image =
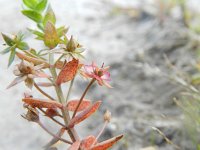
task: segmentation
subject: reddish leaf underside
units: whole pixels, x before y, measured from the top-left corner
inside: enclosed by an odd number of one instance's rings
[[[29,105],[33,107],[42,108],[60,108],[60,109],[62,108],[62,104],[59,103],[55,101],[51,100],[44,100],[33,98],[25,98],[23,99],[22,100],[22,101]]]
[[[73,79],[77,71],[79,64],[78,66],[79,62],[79,61],[75,59],[73,59],[73,60],[65,64],[61,71],[60,72],[58,76],[56,81],[57,85],[59,85],[63,83],[67,82]]]
[[[68,149],[69,150],[78,150],[80,146],[81,141],[80,143],[80,141],[77,141],[73,143]]]
[[[90,135],[88,136],[81,141],[81,143],[80,148],[86,150],[84,149],[89,149],[92,145],[93,144],[97,143],[96,142],[96,138],[94,136]]]
[[[70,100],[67,104],[66,109],[67,107],[67,110],[71,111],[75,111],[77,106],[79,102],[79,100]],[[77,112],[81,111],[85,109],[91,105],[91,101],[89,100],[84,99],[81,103],[77,111]]]
[[[46,115],[47,116],[51,117],[58,116],[59,116],[59,114],[56,108],[49,108],[45,111]]]
[[[111,147],[124,136],[122,135],[118,135],[120,136],[117,136],[102,142],[97,144],[93,146],[92,147],[90,150],[106,150]]]
[[[96,102],[92,105],[86,109],[81,112],[72,119],[71,120],[69,124],[69,128],[70,128],[77,124],[81,122],[90,116],[95,112],[96,112],[96,111],[99,107],[101,103],[101,101],[98,101]]]

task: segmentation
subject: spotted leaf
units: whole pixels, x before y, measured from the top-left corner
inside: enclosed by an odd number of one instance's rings
[[[71,111],[75,111],[77,106],[79,102],[79,100],[70,100],[67,104],[66,109],[67,107],[67,110]],[[90,106],[91,105],[91,101],[89,100],[84,99],[81,103],[77,111],[78,111],[78,112],[83,110]]]
[[[58,76],[56,81],[57,85],[59,85],[63,83],[67,82],[73,79],[77,71],[78,67],[79,61],[75,59],[73,59],[73,60],[65,64],[61,71],[60,72]]]
[[[62,104],[59,103],[55,101],[51,100],[44,100],[32,98],[24,98],[22,101],[29,105],[33,107],[44,108],[60,108],[60,109],[62,108]]]

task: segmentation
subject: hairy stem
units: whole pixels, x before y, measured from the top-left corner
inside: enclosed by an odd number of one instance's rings
[[[96,80],[94,79],[92,79],[86,88],[82,95],[76,108],[73,114],[72,118],[74,118],[76,114],[79,107],[80,107],[81,103],[83,100],[86,94],[91,86]]]
[[[59,140],[64,142],[68,144],[72,144],[73,143],[60,137],[54,134],[50,131],[39,121],[37,122],[39,126],[43,129],[49,134],[55,138],[59,139]]]

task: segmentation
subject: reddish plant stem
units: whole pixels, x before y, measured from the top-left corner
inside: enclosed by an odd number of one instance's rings
[[[91,86],[96,80],[94,79],[92,79],[86,88],[82,95],[76,108],[73,114],[72,118],[74,118],[76,114],[79,107],[80,107],[81,103],[83,100],[86,94]]]
[[[34,81],[34,87],[42,94],[48,98],[52,100],[56,100],[55,99],[42,90]]]
[[[52,117],[51,117],[47,115],[46,114],[46,113],[43,109],[39,108],[38,109],[42,112],[53,121],[58,124],[64,128],[68,129],[67,128],[64,124],[63,124],[57,120]]]
[[[59,140],[64,142],[68,144],[72,144],[73,143],[60,137],[54,134],[50,131],[39,121],[37,122],[39,126],[43,129],[49,134],[55,138],[59,139]]]

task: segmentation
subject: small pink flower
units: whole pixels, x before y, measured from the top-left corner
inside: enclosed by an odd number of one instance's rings
[[[94,62],[90,65],[84,65],[84,71],[81,72],[82,75],[87,78],[91,78],[96,79],[98,83],[100,86],[104,85],[110,88],[113,88],[108,84],[110,83],[107,83],[111,81],[110,74],[108,71],[109,69],[109,67],[103,67],[103,64],[101,68],[99,68]]]

